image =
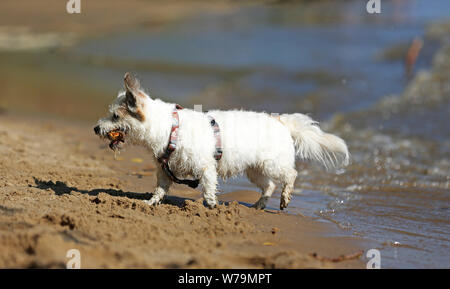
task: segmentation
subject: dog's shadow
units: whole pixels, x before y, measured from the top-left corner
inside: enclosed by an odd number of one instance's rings
[[[34,187],[39,189],[46,190],[51,189],[56,195],[60,196],[65,194],[69,194],[73,191],[78,192],[82,194],[86,194],[90,196],[96,196],[100,193],[105,193],[117,197],[126,197],[131,199],[142,200],[148,200],[152,197],[153,193],[147,193],[125,192],[121,190],[113,189],[109,188],[107,189],[103,188],[90,190],[82,190],[75,187],[69,187],[66,183],[59,181],[54,182],[52,181],[44,181],[33,177],[35,183]],[[195,199],[189,198],[180,197],[169,195],[165,195],[162,204],[168,204],[180,207],[180,208],[184,206],[186,200],[195,201]],[[254,205],[249,203],[244,202],[238,202],[239,204],[250,208]],[[226,201],[219,201],[219,203],[227,206],[232,202]],[[265,208],[271,211],[276,210],[277,209],[270,207]],[[206,202],[202,203],[206,206]]]
[[[91,196],[96,196],[101,193],[107,194],[111,196],[120,197],[126,197],[130,199],[143,200],[148,200],[152,197],[152,193],[147,193],[125,192],[121,190],[114,189],[108,188],[103,188],[88,190],[84,190],[69,186],[65,183],[60,181],[52,182],[54,181],[45,181],[35,178],[34,179],[35,185],[34,187],[39,189],[46,190],[51,189],[56,195],[61,196],[67,194],[69,194],[74,191],[79,193],[84,194]],[[186,200],[196,201],[193,199],[174,196],[165,196],[162,203],[182,207],[184,206]]]

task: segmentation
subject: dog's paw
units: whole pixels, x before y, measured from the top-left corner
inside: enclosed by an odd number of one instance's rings
[[[213,209],[217,206],[217,202],[211,202],[213,201],[209,202],[205,201],[204,204],[207,208],[212,209]]]
[[[161,203],[161,199],[156,198],[152,198],[149,200],[145,200],[142,202],[146,203],[146,204],[151,206],[158,205]]]
[[[212,209],[216,207],[218,203],[218,199],[217,196],[214,195],[210,197],[211,196],[205,195],[207,196],[204,196],[203,204],[210,209]]]
[[[206,206],[210,209],[214,209],[217,205],[216,203],[212,204],[208,204],[207,202]]]
[[[267,200],[268,202],[268,197],[261,197],[256,203],[252,205],[252,208],[254,208],[258,210],[261,210],[265,208],[266,206]]]
[[[280,210],[284,210],[286,207],[287,209],[287,207],[289,203],[290,202],[282,198],[280,204]]]
[[[281,197],[280,204],[280,210],[284,210],[288,205],[291,200],[291,194],[285,194],[283,192]]]

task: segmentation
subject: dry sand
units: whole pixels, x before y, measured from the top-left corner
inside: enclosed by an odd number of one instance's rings
[[[73,248],[81,251],[81,268],[298,268],[363,267],[363,262],[358,259],[336,262],[319,260],[321,255],[332,258],[344,254],[350,254],[360,250],[358,239],[332,236],[334,228],[329,224],[321,223],[310,218],[273,211],[257,211],[236,202],[221,205],[211,210],[204,207],[199,192],[180,185],[174,186],[166,203],[156,207],[150,207],[140,200],[150,198],[155,182],[155,167],[144,150],[129,147],[115,160],[107,145],[94,135],[89,125],[53,119],[35,119],[9,115],[2,111],[0,118],[0,268],[64,267],[67,261],[66,252]],[[221,196],[221,200],[253,202],[258,198],[258,193],[250,191],[232,193]],[[319,257],[309,256],[313,253],[318,253]]]

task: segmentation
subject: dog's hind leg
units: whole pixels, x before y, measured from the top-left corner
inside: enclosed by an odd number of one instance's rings
[[[267,180],[266,185],[263,189],[262,187],[262,194],[260,198],[252,207],[253,207],[256,209],[263,209],[266,207],[267,203],[276,187],[275,183],[272,180],[268,179]]]
[[[203,197],[206,203],[209,208],[213,208],[216,206],[217,202],[216,192],[217,184],[217,172],[215,166],[210,166],[204,170],[204,172],[200,180],[200,184],[202,185],[203,193]]]
[[[249,180],[259,188],[263,191],[262,192],[260,199],[251,207],[253,207],[257,209],[264,209],[266,206],[267,202],[271,196],[274,191],[276,187],[275,183],[268,177],[261,174],[261,173],[254,169],[250,169],[246,172]]]
[[[280,210],[281,210],[285,209],[288,205],[291,199],[291,195],[293,191],[294,187],[294,183],[297,176],[297,171],[294,169],[285,169],[286,173],[283,177],[283,182],[282,180],[283,187],[281,195],[280,206]]]
[[[159,204],[162,200],[164,196],[168,191],[172,182],[162,169],[163,168],[158,168],[157,173],[157,185],[153,193],[153,197],[149,200],[143,201],[150,205],[154,205]]]

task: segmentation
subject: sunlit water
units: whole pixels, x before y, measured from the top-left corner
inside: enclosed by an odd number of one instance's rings
[[[100,59],[89,72],[100,82],[116,84],[125,70],[135,70],[152,95],[185,105],[203,104],[205,109],[242,107],[248,109],[276,112],[304,112],[325,123],[348,142],[352,157],[352,164],[341,174],[325,173],[313,167],[300,164],[295,194],[288,211],[318,217],[336,224],[344,235],[356,235],[368,239],[380,249],[383,267],[450,267],[450,195],[449,186],[450,150],[449,127],[446,121],[450,112],[448,100],[444,100],[440,105],[422,109],[417,115],[408,110],[408,102],[402,111],[381,121],[384,109],[375,107],[384,96],[402,92],[409,80],[404,75],[403,59],[405,52],[390,57],[386,56],[391,48],[407,46],[415,36],[423,36],[425,25],[431,20],[448,17],[449,1],[425,1],[383,1],[383,14],[369,16],[365,11],[365,1],[350,1],[318,8],[290,6],[271,6],[260,8],[249,8],[221,15],[200,15],[158,31],[140,31],[110,36],[86,42],[74,48],[70,53],[82,59]],[[426,42],[415,69],[430,69],[432,56],[440,45],[436,43]],[[220,188],[225,192],[237,189],[255,189],[245,180],[240,178],[229,182]],[[331,121],[337,111],[345,121],[341,124]],[[272,207],[278,207],[278,195],[269,202]],[[368,109],[373,109],[372,113],[363,113]]]

